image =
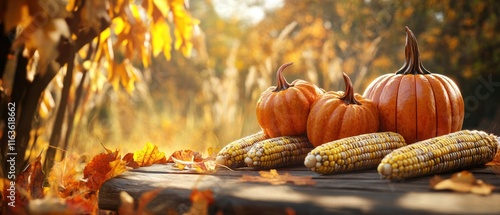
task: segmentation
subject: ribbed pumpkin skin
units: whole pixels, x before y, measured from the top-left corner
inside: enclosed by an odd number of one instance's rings
[[[325,93],[313,103],[307,123],[307,136],[311,143],[316,147],[325,143],[347,137],[376,132],[379,128],[379,120],[377,107],[372,101],[365,98],[358,94],[353,94],[352,85],[349,80],[346,84],[350,89],[346,89],[346,93],[340,92],[336,92],[330,91]],[[351,94],[359,104],[354,104],[351,102],[347,102],[341,97],[346,94]]]
[[[256,112],[257,120],[264,133],[271,138],[276,137],[285,136],[302,135],[306,133],[306,128],[307,120],[310,110],[312,104],[319,96],[323,94],[323,91],[315,85],[306,81],[298,79],[289,84],[285,81],[280,71],[292,63],[281,66],[278,72],[278,86],[272,86],[262,93],[257,103]],[[283,85],[289,85],[283,88]]]
[[[392,131],[401,134],[405,139],[408,144],[461,130],[464,117],[464,104],[462,96],[458,88],[454,82],[445,76],[437,74],[419,74],[415,75],[391,74],[386,74],[377,79],[370,84],[364,93],[364,97],[371,99],[377,106],[379,111],[380,125],[380,131]]]
[[[462,96],[458,87],[452,80],[445,76],[428,72],[421,64],[419,57],[419,53],[415,37],[411,31],[407,27],[406,61],[404,67],[394,74],[387,74],[383,75],[371,82],[365,91],[363,96],[370,99],[376,104],[379,111],[380,131],[391,131],[401,134],[405,139],[408,144],[461,130],[464,117],[464,102]]]

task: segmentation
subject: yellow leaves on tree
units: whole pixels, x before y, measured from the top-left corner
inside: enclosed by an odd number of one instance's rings
[[[116,91],[121,84],[130,94],[135,88],[135,82],[139,81],[139,72],[131,63],[138,58],[145,68],[151,64],[151,55],[157,57],[162,52],[167,60],[170,60],[172,47],[173,45],[176,50],[180,50],[185,56],[190,56],[193,45],[193,37],[195,26],[199,24],[199,20],[192,17],[184,6],[184,1],[172,0],[144,0],[141,4],[137,4],[132,1],[125,0],[119,1],[112,1],[107,4],[111,4],[106,7],[106,4],[95,0],[85,1],[87,6],[96,6],[96,12],[85,7],[81,15],[83,20],[87,20],[88,24],[93,28],[99,24],[97,19],[91,16],[102,17],[103,8],[108,8],[111,12],[108,13],[111,20],[111,27],[101,32],[97,49],[93,63],[94,70],[100,65],[106,66],[108,81],[111,82]],[[93,74],[90,78],[97,79],[101,76]],[[100,86],[92,86],[93,89],[100,89]],[[102,82],[92,81],[96,84],[102,84]],[[104,63],[100,60],[105,59]]]

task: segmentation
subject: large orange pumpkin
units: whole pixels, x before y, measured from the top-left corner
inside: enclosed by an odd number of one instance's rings
[[[457,131],[461,129],[464,117],[464,102],[459,89],[455,83],[449,78],[443,75],[437,74],[431,74],[422,64],[416,38],[410,29],[406,26],[405,65],[395,73],[383,75],[374,80],[367,88],[364,93],[365,97],[372,99],[379,109],[380,131],[391,131],[399,133],[404,137],[407,143],[411,143],[446,134]]]
[[[266,135],[270,137],[276,137],[290,135],[300,135],[305,134],[306,128],[307,118],[309,114],[311,105],[319,96],[323,94],[323,91],[315,85],[306,81],[298,79],[293,81],[292,83],[288,83],[282,73],[284,69],[293,63],[288,63],[281,66],[277,71],[277,87],[272,86],[262,93],[257,103],[256,114],[258,122]]]
[[[344,72],[343,76],[346,87],[346,93],[330,91],[325,93],[312,105],[307,124],[307,137],[314,146],[318,146],[324,143],[343,138],[362,134],[376,132],[379,127],[378,111],[375,104],[371,101],[354,92],[350,78]]]

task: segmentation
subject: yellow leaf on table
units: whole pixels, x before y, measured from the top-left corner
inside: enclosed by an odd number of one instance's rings
[[[126,171],[126,162],[120,159],[118,159],[109,163],[109,165],[111,169],[105,177],[109,179],[112,178]]]
[[[162,164],[167,163],[166,157],[164,152],[160,152],[157,146],[149,142],[147,142],[145,146],[141,150],[134,152],[134,156],[133,157],[135,162],[141,167],[145,166],[149,166],[153,164]]]
[[[313,185],[316,183],[313,179],[312,181],[312,176],[293,176],[288,173],[281,175],[274,169],[269,170],[271,171],[259,171],[260,176],[255,176],[243,175],[240,179],[241,182],[251,182],[268,183],[272,185],[280,185],[288,183],[292,183],[296,185]]]

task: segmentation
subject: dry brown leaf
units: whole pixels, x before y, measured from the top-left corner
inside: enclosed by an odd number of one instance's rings
[[[474,177],[473,174],[467,171],[462,171],[452,175],[450,179],[444,179],[439,176],[434,176],[430,181],[430,185],[431,189],[436,190],[450,190],[458,192],[468,192],[481,195],[489,195],[495,187],[492,185],[486,183],[481,180]]]
[[[121,171],[125,168],[117,168],[114,165],[112,168],[111,163],[118,160],[121,161],[118,150],[114,151],[106,150],[106,153],[102,153],[94,157],[85,167],[83,172],[84,174],[84,179],[86,180],[86,184],[89,189],[95,191],[99,190],[101,186],[105,181],[109,179],[108,176],[117,175],[109,172],[115,169],[118,171]],[[116,165],[120,163],[114,163]],[[124,161],[123,164],[124,166]]]
[[[16,182],[16,186],[24,191],[29,196],[26,196],[29,200],[34,199],[39,199],[44,197],[43,186],[45,176],[42,170],[41,158],[39,155],[26,169],[17,176]]]
[[[180,150],[176,151],[171,155],[167,161],[170,163],[174,162],[174,160],[172,158],[183,161],[190,161],[199,162],[203,160],[202,156],[199,152],[195,152],[191,150],[187,149],[189,150]]]
[[[293,176],[288,173],[281,175],[274,169],[272,169],[268,172],[269,171],[259,171],[260,176],[255,176],[243,175],[240,179],[241,182],[251,182],[268,183],[274,185],[280,185],[288,183],[292,183],[296,185],[313,185],[316,183],[313,179],[312,181],[312,176]]]
[[[132,168],[135,169],[139,167],[140,167],[138,163],[134,160],[134,153],[128,153],[124,156],[123,156],[122,160],[125,161],[126,165],[127,166]]]
[[[81,190],[81,179],[83,175],[83,167],[79,167],[83,164],[84,160],[79,155],[73,154],[60,161],[55,163],[50,172],[48,178],[48,182],[54,189],[58,197],[64,198],[72,195],[77,192]]]
[[[175,162],[175,166],[181,170],[194,170],[199,173],[203,173],[215,171],[218,164],[216,163],[215,159],[211,159],[203,160],[199,162],[191,161],[187,161],[179,160],[173,157],[170,158]]]
[[[145,146],[140,150],[135,152],[133,156],[134,161],[141,167],[145,166],[149,166],[153,164],[162,164],[167,163],[166,157],[164,152],[160,152],[157,146],[149,142],[147,142]]]
[[[199,164],[197,163],[203,162],[203,160],[202,156],[199,152],[195,152],[191,150],[187,149],[189,150],[180,150],[176,151],[171,155],[167,161],[168,162],[174,162],[176,167],[181,170],[196,168]]]

